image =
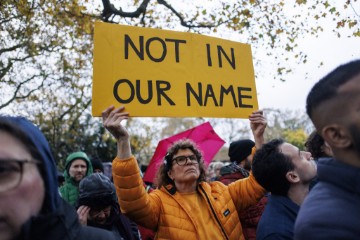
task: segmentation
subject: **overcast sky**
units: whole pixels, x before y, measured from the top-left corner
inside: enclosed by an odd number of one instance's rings
[[[341,38],[337,37],[333,30],[336,24],[330,16],[322,20],[321,27],[325,30],[319,33],[318,39],[310,34],[298,39],[299,49],[308,55],[306,64],[294,64],[294,61],[288,61],[289,65],[294,71],[286,76],[284,76],[285,82],[279,80],[267,79],[267,76],[274,76],[278,66],[273,64],[273,56],[268,57],[262,55],[260,59],[264,62],[265,67],[262,65],[260,70],[255,65],[255,72],[265,72],[256,78],[259,106],[261,108],[299,109],[304,110],[307,94],[315,83],[335,68],[340,65],[355,59],[360,59],[360,37],[347,37],[347,35],[351,36],[354,29],[359,28],[360,16],[360,1],[356,2],[352,1],[352,7],[343,8],[343,1],[338,1],[332,0],[330,4],[335,4],[336,8],[340,11],[344,19],[349,18],[358,20],[358,24],[350,30],[346,27],[340,30],[341,34]],[[290,3],[287,10],[288,12],[297,11]],[[312,21],[312,18],[306,18],[305,21]],[[321,62],[324,64],[319,68]]]
[[[263,58],[267,67],[261,70],[265,72],[264,76],[259,76],[256,81],[259,105],[261,109],[265,108],[296,109],[305,109],[305,103],[306,97],[312,86],[320,79],[339,65],[355,59],[360,59],[360,38],[344,38],[340,39],[334,36],[334,34],[324,33],[321,37],[317,38],[311,37],[307,37],[299,42],[299,47],[308,53],[308,60],[307,64],[294,65],[294,72],[285,77],[285,82],[278,81],[271,79],[266,79],[266,71],[270,76],[273,71],[276,71],[277,67],[271,65],[272,59]],[[325,64],[319,67],[321,61]],[[256,66],[254,71],[257,71]]]

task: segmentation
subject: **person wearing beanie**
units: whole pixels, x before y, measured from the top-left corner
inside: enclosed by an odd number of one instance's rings
[[[232,141],[230,145],[228,154],[230,158],[231,164],[223,167],[220,170],[220,181],[226,185],[240,179],[247,178],[250,174],[251,167],[253,156],[256,150],[255,146],[255,142],[249,139],[242,139],[233,142]],[[267,202],[267,196],[265,196],[255,205],[251,206],[246,209],[239,212],[240,221],[243,229],[243,233],[246,240],[256,240],[256,233],[257,225]]]
[[[55,162],[48,143],[44,136],[36,126],[26,119],[21,117],[0,116],[0,233],[0,240],[25,240],[29,239],[46,240],[111,240],[116,238],[108,231],[80,225],[78,217],[75,209],[63,200],[58,194],[57,179],[57,170]]]
[[[91,161],[92,166],[94,174],[95,173],[104,173],[104,168],[102,160],[100,158],[94,157],[96,158],[92,158]]]
[[[80,152],[75,152],[70,154],[66,159],[64,175],[65,181],[64,185],[60,189],[60,193],[63,199],[75,207],[78,197],[78,186],[81,180],[85,177],[93,173],[92,165],[90,160],[86,153],[78,151]]]
[[[242,139],[232,142],[231,143],[229,149],[228,154],[230,158],[231,164],[225,166],[220,169],[220,181],[227,185],[236,180],[244,178],[249,176],[249,172],[251,168],[251,164],[253,156],[255,150],[255,144],[252,140],[248,139]]]
[[[250,171],[253,154],[256,149],[255,148],[255,142],[249,139],[240,139],[242,140],[235,141],[230,143],[230,145],[228,155],[230,159],[230,161],[234,163],[234,162],[238,165],[242,166],[246,170]]]
[[[80,182],[79,187],[78,209],[77,211],[79,218],[81,224],[100,228],[112,231],[116,239],[124,239],[129,240],[136,239],[136,240],[140,239],[139,231],[136,224],[130,221],[127,217],[122,214],[117,200],[115,188],[113,184],[108,177],[101,173],[95,173],[86,177]]]

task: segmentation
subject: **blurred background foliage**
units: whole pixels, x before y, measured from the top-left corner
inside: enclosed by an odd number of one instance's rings
[[[271,76],[275,81],[284,80],[285,75],[293,70],[285,63],[291,58],[300,64],[307,62],[307,53],[298,49],[298,40],[305,34],[318,35],[323,29],[324,20],[330,21],[334,34],[339,37],[360,37],[358,9],[354,8],[354,1],[327,1],[323,0],[309,1],[304,0],[288,1],[263,1],[249,0],[245,1],[213,0],[201,1],[155,0],[93,0],[1,0],[0,5],[0,113],[25,116],[39,125],[49,141],[60,169],[64,167],[64,160],[70,152],[81,150],[93,157],[98,157],[105,161],[111,161],[116,153],[116,144],[102,126],[100,119],[91,118],[92,57],[94,21],[103,21],[119,24],[166,29],[204,34],[226,38],[236,33],[236,41],[252,44],[254,63],[261,70],[261,59],[257,58],[259,51],[268,56],[273,56],[277,71]],[[130,120],[125,123],[132,135],[131,145],[136,156],[142,164],[147,164],[159,140],[182,131],[206,121],[210,121],[220,135],[227,143],[218,158],[223,160],[226,156],[226,147],[231,140],[251,137],[248,121],[235,119],[175,118],[139,118]],[[301,148],[312,127],[304,112],[274,110],[266,108],[265,113],[269,121],[266,139],[281,137]]]

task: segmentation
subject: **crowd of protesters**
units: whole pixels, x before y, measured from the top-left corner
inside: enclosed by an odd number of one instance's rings
[[[189,139],[178,140],[170,147],[157,173],[155,188],[146,187],[139,167],[130,147],[131,136],[121,122],[130,118],[124,107],[109,107],[102,112],[103,125],[117,141],[117,152],[112,164],[112,175],[104,174],[104,163],[99,159],[91,159],[85,152],[72,152],[67,157],[63,174],[59,174],[47,140],[39,129],[24,117],[0,116],[0,240],[35,239],[101,239],[137,240],[166,239],[268,239],[358,239],[360,235],[359,225],[360,207],[360,110],[360,59],[340,66],[316,83],[307,97],[306,110],[316,129],[304,144],[306,151],[301,150],[295,146],[280,139],[264,140],[264,131],[268,126],[262,110],[254,111],[249,117],[254,140],[242,139],[231,142],[228,153],[230,160],[229,164],[218,162],[206,167],[201,149]]]

